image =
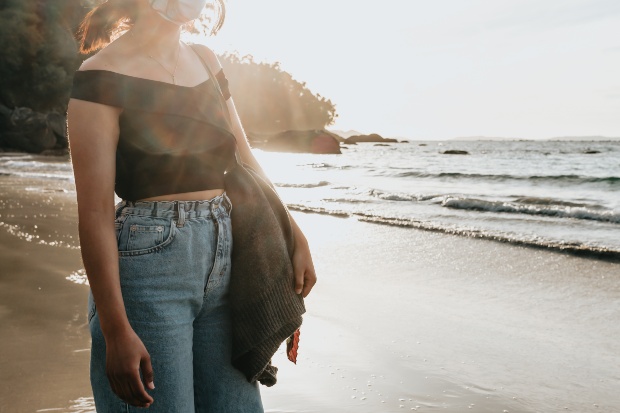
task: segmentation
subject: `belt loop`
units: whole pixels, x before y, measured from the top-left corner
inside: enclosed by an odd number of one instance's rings
[[[229,198],[225,192],[223,194],[223,203],[225,207],[227,210],[228,215],[230,216],[232,211],[232,204]]]
[[[218,210],[220,206],[220,201],[219,197],[217,197],[210,201],[210,208],[211,214],[213,219],[216,220],[218,219],[220,215],[220,211],[218,211]]]
[[[177,227],[183,227],[185,222],[185,204],[181,205],[181,201],[176,200],[175,202],[174,200],[174,210],[176,211],[178,218],[177,223]]]
[[[124,207],[127,206],[127,202],[126,200],[122,200],[119,204],[117,204],[115,211],[115,219],[118,219]]]

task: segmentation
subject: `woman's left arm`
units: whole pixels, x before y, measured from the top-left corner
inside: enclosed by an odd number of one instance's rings
[[[315,284],[317,280],[308,242],[302,231],[290,214],[289,214],[295,238],[295,249],[293,257],[293,263],[295,278],[295,289],[297,294],[301,293],[304,298],[308,295]],[[226,101],[230,115],[231,125],[236,139],[239,152],[242,161],[250,166],[262,176],[273,188],[273,185],[254,156],[252,152],[232,97]],[[201,46],[200,49],[205,59],[208,63],[213,73],[219,73],[222,67],[215,53],[205,46]]]
[[[293,264],[295,276],[295,289],[297,294],[301,293],[304,298],[308,295],[313,287],[316,283],[317,279],[307,239],[291,215],[289,214],[294,233],[295,241],[295,249],[293,257]],[[268,182],[273,186],[253,154],[250,147],[232,98],[231,96],[227,101],[233,128],[242,161],[250,166],[256,171]]]

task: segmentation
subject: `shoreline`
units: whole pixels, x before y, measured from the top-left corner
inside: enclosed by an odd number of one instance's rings
[[[559,239],[549,238],[537,232],[530,233],[526,232],[512,233],[508,230],[485,229],[481,227],[462,225],[430,219],[422,220],[415,217],[401,217],[397,214],[389,214],[384,216],[362,211],[347,211],[289,202],[286,204],[290,210],[344,218],[353,218],[360,221],[383,225],[421,230],[460,236],[472,239],[484,239],[516,246],[521,246],[575,256],[600,260],[613,263],[620,263],[620,250],[616,247],[593,242],[582,241],[566,241]],[[42,185],[48,185],[52,187],[60,185],[63,191],[70,192],[75,190],[70,182],[61,183],[53,182],[54,178],[66,180],[65,176],[61,177],[57,176],[45,178],[36,176],[36,172],[29,171],[33,176],[28,178],[10,174],[0,173],[0,176],[15,180],[34,181],[39,178]],[[38,157],[41,162],[53,163],[58,161],[69,164],[69,154],[42,154],[36,155],[19,152],[8,152],[0,154],[11,157],[29,156]],[[281,190],[287,190],[291,185],[275,185]],[[495,219],[491,212],[485,211],[480,214],[491,214],[486,219]],[[513,216],[522,217],[518,213]],[[510,213],[504,217],[511,217]],[[566,225],[572,224],[568,220]]]
[[[620,409],[615,368],[620,362],[615,338],[620,336],[620,293],[618,264],[485,240],[359,221],[294,211],[294,215],[310,241],[319,282],[306,300],[307,311],[302,325],[297,366],[288,361],[281,346],[273,361],[279,370],[277,384],[273,388],[260,387],[266,412],[382,412],[442,410],[448,412],[533,412],[572,411],[582,413]],[[82,284],[81,261],[77,240],[75,195],[61,191],[68,182],[32,180],[2,176],[0,184],[0,263],[0,327],[2,336],[11,338],[0,343],[3,356],[0,368],[0,412],[31,412],[35,411],[94,412],[88,379],[89,337],[86,321],[87,286]]]
[[[620,251],[608,249],[608,248],[566,244],[538,242],[534,240],[520,240],[496,234],[488,233],[478,230],[468,230],[452,229],[438,226],[432,223],[408,219],[387,218],[357,213],[341,212],[331,212],[324,209],[292,204],[294,205],[287,205],[290,210],[307,213],[311,213],[342,218],[353,218],[360,221],[380,225],[414,229],[464,237],[472,239],[481,239],[518,246],[549,251],[574,256],[595,259],[615,263],[620,263]]]

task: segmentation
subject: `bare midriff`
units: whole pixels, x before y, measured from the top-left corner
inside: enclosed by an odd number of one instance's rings
[[[140,199],[139,201],[172,201],[176,200],[183,201],[209,200],[220,195],[224,193],[224,189],[211,189],[199,191],[189,192],[175,194],[168,194],[159,196]]]

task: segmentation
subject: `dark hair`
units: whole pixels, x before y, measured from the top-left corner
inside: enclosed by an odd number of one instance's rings
[[[119,31],[125,30],[131,27],[134,23],[137,16],[138,9],[137,4],[138,0],[108,0],[94,8],[86,14],[79,27],[78,32],[78,38],[80,42],[80,52],[84,54],[90,53],[104,47],[109,44],[113,35]],[[222,26],[225,18],[225,7],[224,0],[214,0],[215,4],[208,6],[212,9],[217,12],[218,18],[210,31],[212,35],[216,34]]]

